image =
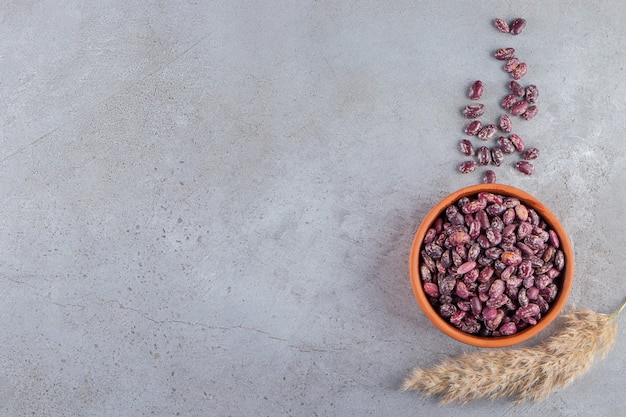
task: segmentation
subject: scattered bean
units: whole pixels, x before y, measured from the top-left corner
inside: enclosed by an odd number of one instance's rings
[[[508,60],[515,57],[515,49],[513,48],[507,47],[509,48],[501,48],[497,50],[494,54],[495,58],[499,60]]]
[[[520,60],[517,58],[510,58],[503,67],[505,71],[510,73],[513,72],[516,67],[520,64]]]
[[[497,129],[495,125],[491,124],[485,126],[479,131],[477,135],[479,139],[485,141],[494,137],[497,132]]]
[[[523,158],[526,160],[532,160],[536,159],[539,155],[539,151],[538,149],[533,147],[526,150],[523,154]]]
[[[515,95],[518,97],[523,97],[525,94],[525,90],[523,86],[513,79],[511,82],[510,80],[509,87],[510,89],[513,93]]]
[[[515,94],[510,94],[506,96],[505,96],[501,103],[501,107],[507,110],[511,109],[512,106],[517,102],[517,98]]]
[[[510,32],[512,35],[516,35],[521,34],[524,29],[526,25],[526,20],[521,18],[519,18],[514,20],[510,26]]]
[[[525,161],[520,161],[516,163],[516,165],[517,169],[522,173],[527,175],[531,175],[533,174],[535,169],[533,164],[529,162]]]
[[[486,170],[483,177],[483,183],[492,183],[490,184],[496,183],[496,175],[494,171],[492,170]]]
[[[505,20],[498,18],[494,20],[494,24],[497,29],[501,32],[504,33],[508,33],[510,32],[510,28],[508,23]]]
[[[505,114],[504,114],[500,116],[499,125],[502,132],[509,133],[512,131],[512,124],[511,120],[509,116]]]
[[[514,79],[514,80],[518,80],[525,76],[528,68],[526,63],[525,62],[521,62],[515,67],[511,73]]]
[[[535,103],[539,97],[539,93],[538,88],[534,85],[529,85],[525,90],[525,99],[530,103]]]
[[[529,107],[529,102],[525,100],[521,100],[511,104],[510,111],[511,115],[515,116],[519,116],[526,112]]]
[[[463,110],[463,115],[467,118],[474,119],[479,117],[483,115],[485,111],[485,106],[482,104],[474,104],[466,106]]]
[[[476,136],[482,127],[482,123],[478,120],[474,120],[467,125],[464,131],[467,135],[472,136]]]
[[[478,164],[474,161],[466,161],[462,163],[461,163],[459,167],[460,172],[466,174],[466,173],[470,173],[474,171],[477,165]]]
[[[538,107],[533,105],[534,106],[529,106],[527,110],[521,115],[524,119],[528,121],[534,118],[538,113]]]
[[[469,90],[468,93],[469,98],[473,100],[477,100],[480,99],[484,91],[484,86],[481,80],[476,80],[472,85]]]

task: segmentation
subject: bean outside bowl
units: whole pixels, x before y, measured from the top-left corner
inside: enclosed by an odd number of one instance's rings
[[[415,235],[410,254],[410,279],[417,302],[430,321],[440,330],[447,335],[463,343],[477,347],[496,348],[515,345],[528,340],[537,335],[556,319],[565,305],[572,286],[574,269],[574,260],[573,251],[568,237],[564,229],[554,214],[543,204],[533,196],[521,190],[510,186],[499,184],[482,184],[464,188],[452,193],[446,197],[430,210],[421,223]],[[560,241],[560,248],[565,256],[565,266],[560,276],[555,282],[559,290],[556,298],[551,304],[549,309],[536,324],[528,327],[512,335],[493,337],[481,336],[463,332],[442,318],[429,301],[424,291],[420,271],[421,260],[420,255],[426,233],[434,222],[445,210],[449,206],[455,203],[463,197],[473,196],[481,192],[488,192],[517,198],[529,208],[533,208],[552,230],[556,232]]]

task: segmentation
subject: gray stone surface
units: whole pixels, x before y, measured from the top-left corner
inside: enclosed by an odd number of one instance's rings
[[[488,113],[495,120],[508,76],[490,55],[497,47],[514,46],[530,66],[525,80],[541,88],[539,116],[530,123],[517,122],[516,131],[542,152],[535,175],[527,178],[513,171],[511,158],[497,170],[499,181],[533,193],[555,212],[569,232],[576,254],[575,283],[568,305],[610,312],[626,297],[624,244],[626,88],[624,49],[626,2],[614,0],[593,4],[581,1],[471,2],[205,1],[9,1],[0,6],[0,248],[4,255],[0,267],[0,416],[520,416],[624,416],[625,325],[618,331],[616,349],[578,381],[539,404],[513,405],[505,400],[439,408],[436,400],[398,391],[401,382],[413,366],[429,366],[444,358],[472,349],[436,331],[414,301],[408,275],[408,255],[413,235],[427,210],[448,193],[480,181],[480,173],[463,176],[455,168],[463,159],[456,148],[465,122],[460,113],[468,85],[477,77],[485,81]],[[527,30],[516,38],[496,32],[492,18],[526,17]]]

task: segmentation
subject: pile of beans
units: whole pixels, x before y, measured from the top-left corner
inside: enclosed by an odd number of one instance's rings
[[[469,138],[462,139],[460,143],[460,150],[466,156],[475,158],[462,162],[459,166],[460,172],[465,174],[473,172],[480,166],[489,166],[500,167],[503,163],[506,155],[517,153],[523,158],[515,163],[516,169],[523,174],[531,175],[536,171],[532,161],[539,156],[539,150],[533,147],[527,148],[522,138],[517,134],[513,133],[513,123],[512,118],[518,117],[527,121],[533,119],[538,113],[537,101],[539,96],[539,91],[536,85],[532,84],[524,86],[519,82],[526,74],[528,70],[528,65],[517,57],[515,49],[510,47],[503,47],[494,52],[494,57],[499,60],[506,61],[502,69],[511,74],[512,80],[507,84],[508,91],[500,103],[500,107],[508,113],[501,114],[497,120],[492,123],[477,120],[485,115],[486,107],[483,103],[469,104],[463,108],[462,113],[467,119],[474,119],[465,126],[464,132],[467,136],[476,137],[482,142],[480,146],[474,146]],[[502,19],[494,19],[494,25],[500,32],[520,35],[526,26],[526,20],[519,18],[509,24]],[[482,80],[475,80],[469,88],[468,98],[472,100],[481,100],[485,89]],[[496,183],[496,175],[493,169],[489,169],[484,172],[483,183]],[[491,140],[494,142],[491,146],[486,142]]]
[[[445,209],[427,231],[421,248],[419,270],[423,288],[431,304],[441,317],[463,332],[484,336],[502,336],[511,335],[538,322],[557,297],[561,274],[565,266],[565,258],[558,235],[539,215],[533,208],[528,207],[517,198],[492,193],[482,192],[475,195],[462,198]]]

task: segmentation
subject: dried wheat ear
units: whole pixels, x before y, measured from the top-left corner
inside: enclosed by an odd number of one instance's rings
[[[604,358],[614,345],[617,326],[616,318],[626,306],[625,302],[614,314],[598,313],[588,309],[568,312],[564,316],[562,329],[536,347],[529,347],[499,350],[483,350],[446,360],[431,369],[416,368],[404,382],[402,390],[416,390],[427,396],[438,396],[442,405],[454,402],[464,403],[479,399],[511,398],[516,402],[544,400],[554,389],[564,388],[590,369],[594,360]]]

